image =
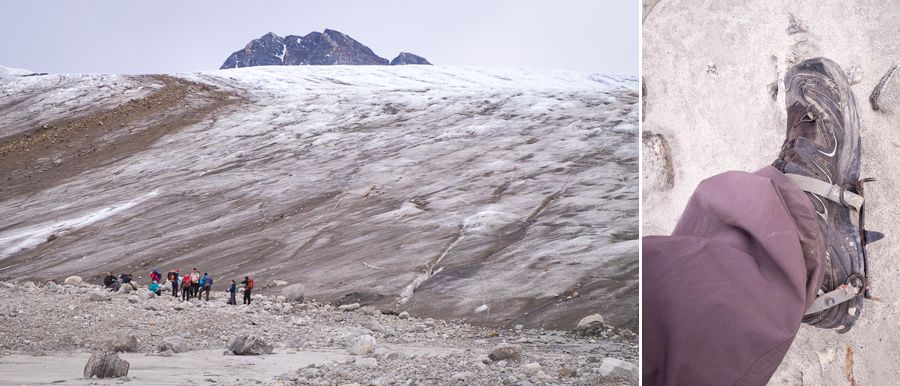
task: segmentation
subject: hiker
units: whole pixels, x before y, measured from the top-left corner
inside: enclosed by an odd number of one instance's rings
[[[159,281],[153,280],[149,286],[149,291],[156,294],[158,296],[162,295],[161,294],[161,288],[158,282]]]
[[[161,274],[158,269],[155,269],[151,271],[150,276],[150,281],[153,282],[153,281],[160,282],[162,277],[161,278]]]
[[[235,280],[232,279],[231,282],[229,289],[230,296],[228,301],[227,304],[236,305],[236,292],[237,288]]]
[[[209,294],[211,290],[211,287],[213,283],[213,279],[207,274],[209,273],[204,273],[202,277],[200,278],[201,290],[199,297],[202,297],[202,295],[205,291],[206,299],[204,300],[209,301]]]
[[[133,290],[137,290],[137,288],[132,282],[132,275],[130,274],[122,273],[124,274],[120,274],[120,278],[121,282],[122,285],[127,284],[131,286]]]
[[[172,296],[177,298],[178,294],[179,284],[179,279],[180,269],[176,269],[175,271],[170,271],[167,276],[169,281],[172,286]]]
[[[859,123],[853,94],[843,70],[829,59],[819,58],[804,61],[789,69],[784,78],[787,115],[787,137],[774,163],[755,172],[726,172],[699,183],[671,235],[643,237],[642,292],[642,377],[645,385],[766,384],[785,356],[802,322],[821,328],[849,330],[860,316],[868,283],[866,246],[884,235],[863,230],[863,203],[860,164],[861,153]]]
[[[191,275],[184,275],[182,279],[182,299],[183,301],[192,299],[193,295],[193,288],[191,280]]]
[[[107,272],[107,274],[103,281],[105,288],[109,289],[112,291],[118,291],[120,285],[117,278],[111,273],[113,272]]]
[[[244,286],[243,304],[249,305],[251,302],[251,292],[254,286],[254,281],[250,276],[245,276],[244,280],[240,283]]]
[[[196,297],[199,295],[200,283],[199,285],[200,275],[197,268],[195,267],[190,274],[191,284],[192,297]]]

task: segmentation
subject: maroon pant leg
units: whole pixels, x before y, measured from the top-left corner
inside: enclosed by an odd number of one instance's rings
[[[816,215],[806,195],[789,181],[777,169],[766,167],[755,173],[729,172],[707,179],[697,187],[671,236],[652,236],[643,238],[642,293],[642,371],[644,385],[764,385],[776,370],[797,333],[805,310],[814,300],[824,273],[819,259],[824,253],[824,244]]]

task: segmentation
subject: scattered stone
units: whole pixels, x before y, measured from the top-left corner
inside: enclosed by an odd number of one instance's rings
[[[674,168],[671,158],[671,154],[669,145],[666,139],[663,135],[644,130],[642,133],[642,166],[643,170],[642,177],[642,189],[648,191],[668,191],[674,187]]]
[[[558,374],[559,378],[573,378],[577,376],[577,370],[565,367],[559,369]]]
[[[254,355],[271,354],[273,351],[273,346],[265,342],[260,338],[251,334],[250,336],[239,336],[229,345],[228,350],[236,355]]]
[[[521,367],[522,372],[526,374],[533,375],[542,370],[542,368],[540,364],[536,362],[533,362],[526,364]]]
[[[89,298],[92,301],[107,301],[111,300],[112,296],[108,291],[100,290],[95,290],[90,293]]]
[[[351,303],[353,304],[349,304],[338,306],[339,310],[346,311],[355,311],[359,309],[361,304],[357,303]]]
[[[283,286],[288,284],[288,282],[283,280],[274,280],[273,283],[276,286]]]
[[[638,368],[636,365],[614,358],[604,358],[598,371],[602,377],[615,378],[638,379]]]
[[[895,76],[900,66],[894,65],[883,75],[870,95],[870,103],[873,110],[888,112],[892,110],[887,106],[898,106],[900,103],[900,76]],[[893,108],[896,112],[896,107]]]
[[[354,339],[348,347],[348,351],[352,354],[362,356],[374,354],[376,349],[376,342],[375,338],[370,335],[361,335]]]
[[[92,354],[85,366],[83,374],[85,379],[89,379],[93,377],[102,378],[114,378],[127,376],[130,365],[128,362],[119,358],[117,353],[102,352]]]
[[[288,302],[297,302],[301,303],[304,301],[305,285],[297,283],[286,287],[282,289],[282,295],[284,296],[284,300]]]
[[[366,369],[374,369],[378,366],[376,358],[366,357],[357,357],[355,361],[355,366],[359,368]]]
[[[478,376],[474,373],[469,371],[464,371],[462,372],[458,372],[452,375],[451,380],[455,382],[465,382],[467,383],[472,381]]]
[[[103,349],[108,352],[137,352],[140,347],[139,341],[135,334],[127,332],[121,332],[107,339],[104,344]]]
[[[789,36],[795,34],[808,32],[808,29],[804,23],[798,19],[792,14],[789,13],[789,17],[788,26],[786,30]]]
[[[169,337],[162,340],[157,346],[157,351],[160,352],[170,351],[174,353],[179,353],[186,352],[191,350],[191,346],[189,342],[185,339],[181,337]]]
[[[488,356],[492,361],[496,361],[507,360],[517,361],[521,358],[522,352],[520,348],[515,346],[506,345],[495,348]]]
[[[603,317],[599,314],[592,314],[581,319],[577,324],[577,328],[585,328],[590,326],[595,323],[604,323]]]
[[[403,311],[397,316],[401,319],[409,319],[410,317],[409,313],[407,311]]]

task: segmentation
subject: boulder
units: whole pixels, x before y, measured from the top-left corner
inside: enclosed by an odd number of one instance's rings
[[[577,370],[570,368],[564,367],[559,369],[558,373],[557,373],[559,378],[573,378],[577,376]]]
[[[589,327],[595,323],[604,323],[603,317],[599,314],[592,314],[581,319],[578,323],[576,328],[585,328]]]
[[[89,379],[93,377],[101,378],[105,378],[126,377],[130,366],[129,362],[119,358],[117,353],[105,352],[97,352],[92,354],[85,366],[83,375],[85,379]]]
[[[338,306],[339,310],[344,311],[354,311],[359,309],[361,304],[357,303],[351,303],[353,304],[349,304]]]
[[[542,370],[542,368],[540,364],[536,362],[532,362],[524,365],[521,367],[521,371],[525,374],[533,375],[538,373],[538,372]]]
[[[176,353],[180,353],[190,351],[191,347],[190,343],[185,339],[181,337],[169,337],[162,340],[157,346],[157,351],[160,352],[170,351]]]
[[[129,284],[122,284],[118,290],[119,293],[125,294],[129,294],[134,291],[134,288]]]
[[[283,280],[274,280],[273,282],[274,286],[283,286],[288,284],[288,282]]]
[[[638,367],[635,365],[628,362],[613,358],[604,358],[598,371],[602,377],[611,378],[638,379]]]
[[[347,348],[350,353],[354,355],[364,356],[374,354],[376,349],[376,341],[374,337],[366,334],[367,335],[361,335],[354,339],[352,341]]]
[[[254,355],[271,354],[273,351],[273,346],[265,342],[260,338],[253,335],[248,336],[238,336],[229,346],[227,350],[236,355]]]
[[[400,312],[398,316],[401,319],[409,319],[410,316],[408,312],[406,311],[402,311],[404,312]]]
[[[457,382],[468,383],[472,381],[478,377],[475,373],[468,371],[463,372],[457,372],[451,376],[451,381]]]
[[[377,361],[375,358],[367,357],[357,357],[355,361],[356,367],[364,369],[373,369],[377,368]]]
[[[104,345],[103,349],[108,352],[137,352],[140,346],[139,341],[134,333],[121,332],[107,339]]]
[[[79,276],[68,276],[64,281],[64,285],[79,286],[83,284],[83,279]]]
[[[110,295],[112,294],[107,291],[101,290],[97,290],[90,292],[89,297],[90,301],[107,301],[111,300],[112,296]]]
[[[282,289],[282,294],[287,302],[303,302],[304,298],[305,291],[305,287],[301,284],[297,283],[286,287]]]
[[[521,358],[522,352],[520,348],[515,346],[508,345],[504,345],[494,349],[488,356],[491,360],[496,362],[502,360],[511,361],[516,361]]]

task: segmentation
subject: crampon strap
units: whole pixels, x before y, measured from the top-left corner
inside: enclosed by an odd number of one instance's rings
[[[862,217],[864,198],[860,195],[848,190],[846,186],[837,186],[815,178],[795,174],[785,173],[786,177],[802,190],[839,203],[844,206],[854,208]],[[866,288],[865,279],[860,277],[861,280],[850,280],[831,291],[817,297],[803,315],[811,315],[825,310],[855,298]]]

